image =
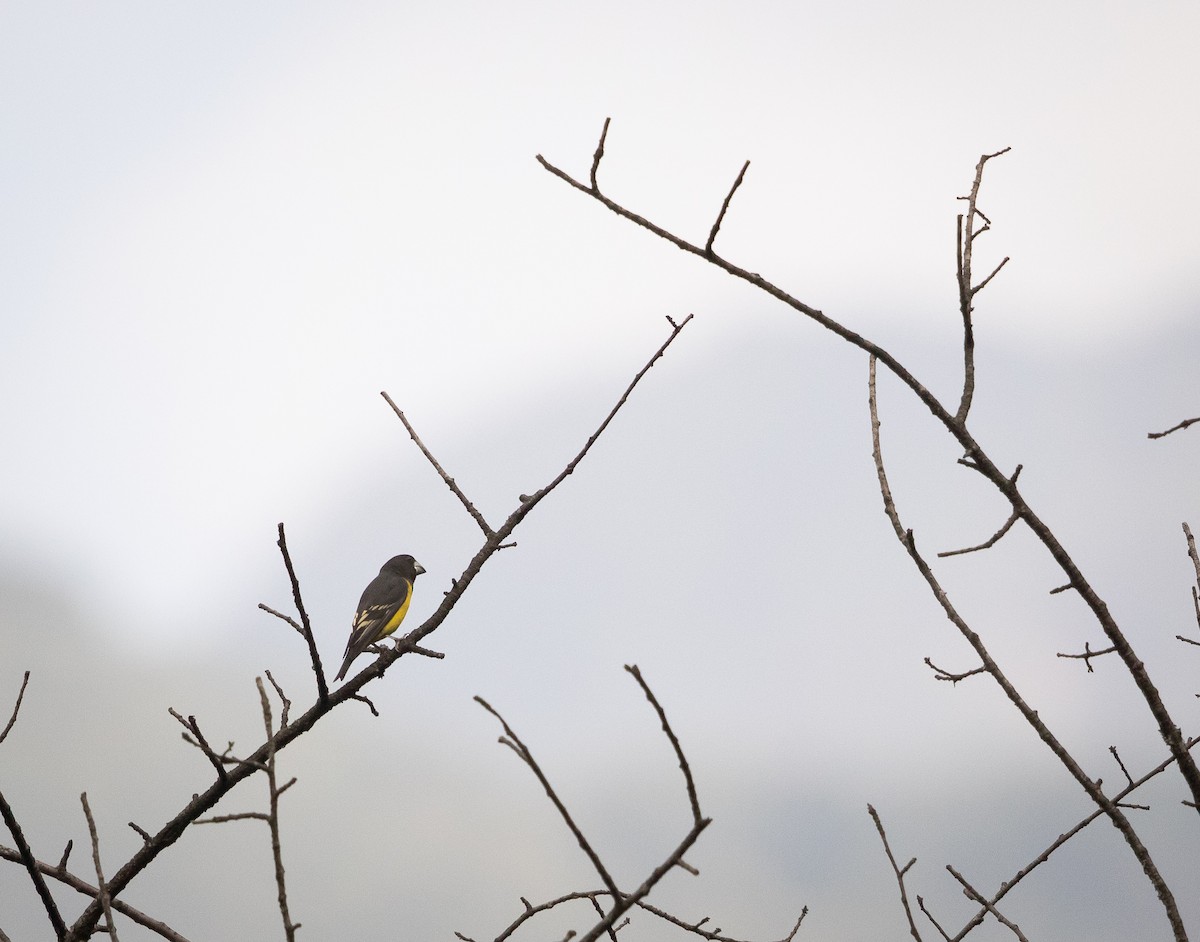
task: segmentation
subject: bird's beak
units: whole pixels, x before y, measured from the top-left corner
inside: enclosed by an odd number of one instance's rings
[[[425,568],[418,562],[414,562],[414,571],[417,576],[426,572]]]

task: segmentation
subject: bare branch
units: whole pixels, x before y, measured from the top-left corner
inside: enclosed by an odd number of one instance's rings
[[[869,406],[873,454],[886,513],[897,536],[948,618],[976,652],[985,668],[1026,721],[1120,832],[1154,888],[1178,942],[1185,942],[1187,935],[1174,895],[1127,817],[1087,774],[1002,671],[976,632],[972,630],[958,612],[916,546],[912,530],[903,528],[888,485],[881,449],[875,378],[875,358],[871,356],[869,367]]]
[[[713,245],[729,207],[735,193],[742,183],[747,170],[750,165],[750,161],[746,160],[724,201],[717,217],[710,231],[705,247],[705,252],[708,256],[713,254]]]
[[[284,524],[280,522],[277,527],[278,537],[277,544],[281,551],[292,589],[294,601],[302,623],[302,632],[308,647],[313,671],[316,677],[319,699],[323,702],[328,701],[329,697],[328,687],[308,616],[303,604],[298,579],[287,547]]]
[[[473,699],[496,718],[502,725],[505,735],[500,741],[511,748],[533,772],[541,785],[605,885],[607,892],[616,900],[622,899],[623,895],[618,888],[599,857],[575,822],[529,750],[498,712],[483,698],[477,695]]]
[[[482,515],[457,484],[455,480],[449,476],[421,439],[403,412],[398,407],[386,391],[382,391],[381,395],[396,414],[415,443],[442,479],[459,500],[478,525],[487,538],[494,536],[494,532]]]
[[[918,942],[922,942],[920,934],[916,926],[908,899],[904,879],[906,872],[916,863],[916,858],[912,858],[903,868],[899,867],[891,849],[886,833],[876,809],[868,803],[868,811],[882,840],[887,858],[893,870],[899,889],[902,904],[912,937]]]
[[[967,429],[964,421],[951,412],[891,353],[812,306],[808,305],[759,275],[704,250],[631,211],[579,181],[538,155],[537,160],[546,170],[615,213],[689,253],[762,290],[883,363],[916,396],[971,457],[974,468],[998,489],[1005,497],[1066,575],[1068,584],[1077,591],[1116,649],[1156,722],[1160,736],[1177,759],[1180,771],[1200,809],[1200,766],[1184,747],[1184,738],[1140,658],[1109,611],[1105,602],[1094,590],[1060,540],[1023,497],[1018,489],[989,457]],[[963,238],[972,239],[981,233],[967,233]]]
[[[107,886],[104,877],[100,855],[98,835],[94,819],[88,801],[86,791],[80,796],[83,809],[87,823],[92,847],[93,862],[97,878],[98,896],[104,915],[109,935],[113,942],[118,942],[118,936],[112,914],[111,902]]]
[[[0,793],[0,816],[11,833],[16,844],[17,860],[23,864],[46,911],[57,938],[62,939],[67,930],[65,923],[52,896],[12,809],[1,791]]]
[[[1160,432],[1152,432],[1147,434],[1148,439],[1159,439],[1171,434],[1176,431],[1184,430],[1194,424],[1200,422],[1200,417],[1195,417],[1184,420],[1169,428]]]
[[[30,672],[27,669],[24,673],[22,683],[15,702],[11,716],[3,730],[0,734],[0,743],[3,743],[9,733],[15,724],[18,716],[30,676]]]
[[[700,808],[694,780],[688,762],[677,737],[671,728],[664,710],[644,679],[637,665],[625,665],[625,670],[634,677],[658,715],[661,725],[675,752],[681,769],[685,778],[686,787],[694,823],[698,824],[703,818]],[[681,863],[681,865],[695,873],[696,871]]]

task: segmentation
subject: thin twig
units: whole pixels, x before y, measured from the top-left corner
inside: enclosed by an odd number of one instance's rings
[[[110,896],[103,872],[100,854],[98,834],[95,822],[88,802],[86,791],[80,796],[83,809],[87,823],[92,847],[93,862],[97,878],[98,897],[101,904],[107,926],[108,932],[112,942],[119,942],[114,919],[112,913]]]
[[[1158,439],[1171,434],[1176,431],[1184,430],[1194,424],[1200,422],[1200,417],[1195,417],[1184,420],[1169,428],[1160,432],[1151,432],[1146,435],[1150,439]]]
[[[696,788],[689,764],[678,739],[670,726],[664,710],[644,679],[637,665],[625,665],[624,669],[634,677],[658,715],[663,730],[675,751],[685,782],[694,823],[699,823],[703,817],[700,808]]]
[[[1012,527],[1020,518],[1020,514],[1014,509],[1006,521],[989,539],[982,543],[974,546],[938,553],[938,558],[944,558],[971,553],[987,549],[996,544]],[[1018,464],[1009,481],[1015,485],[1023,466]]]
[[[14,706],[11,716],[3,730],[0,734],[0,744],[4,741],[15,724],[19,713],[30,676],[30,671],[24,671],[23,679]]]
[[[936,919],[927,908],[923,898],[918,895],[917,900],[919,908],[926,917],[937,930],[945,942],[950,942],[950,938]]]
[[[473,699],[500,722],[506,735],[499,742],[509,746],[532,771],[603,882],[608,893],[616,900],[620,900],[623,896],[599,856],[588,841],[557,794],[530,751],[495,708],[477,694]]]
[[[391,398],[387,391],[381,391],[381,395],[399,418],[413,441],[449,488],[455,494],[488,539],[494,536],[494,532],[482,515],[457,484],[448,474],[421,439],[408,419]]]
[[[948,551],[944,551],[937,554],[938,558],[944,558],[971,553],[987,549],[996,544],[1011,528],[1021,518],[1017,512],[1013,511],[1003,525],[989,539],[982,543],[974,546]]]
[[[724,201],[717,217],[710,231],[705,247],[705,255],[713,255],[713,245],[734,195],[742,183],[751,161],[746,160]]]
[[[265,675],[273,687],[281,702],[281,716],[279,724],[281,728],[286,726],[288,721],[288,716],[292,703],[285,695],[281,686],[275,679],[269,670],[264,670]]]
[[[1109,750],[1125,777],[1129,786],[1133,786],[1133,781],[1126,767],[1120,757],[1115,746],[1110,746]]]
[[[887,858],[893,870],[899,889],[902,904],[912,937],[918,942],[922,942],[920,934],[916,926],[908,899],[904,879],[907,872],[916,862],[916,858],[912,858],[903,868],[899,866],[892,852],[886,833],[876,809],[868,803],[868,811],[881,838]]]
[[[281,551],[292,589],[294,601],[302,623],[302,632],[308,647],[313,671],[316,677],[319,699],[323,702],[328,701],[328,688],[319,653],[312,630],[309,618],[302,600],[299,582],[287,547],[284,523],[280,522],[277,527],[278,537],[277,544]]]
[[[284,621],[292,627],[303,637],[304,633],[302,626],[292,618],[263,603],[259,603],[257,607],[262,610]]]

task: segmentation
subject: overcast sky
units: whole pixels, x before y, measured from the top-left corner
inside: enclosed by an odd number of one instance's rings
[[[446,660],[402,662],[373,691],[380,719],[351,704],[285,753],[284,853],[302,938],[491,939],[531,902],[599,884],[538,787],[470,697],[484,695],[525,738],[627,888],[637,885],[687,831],[687,808],[674,757],[623,664],[639,662],[688,749],[711,830],[661,889],[661,904],[750,940],[780,939],[807,904],[802,940],[906,938],[907,926],[865,803],[883,813],[899,858],[919,857],[910,882],[955,929],[971,914],[944,865],[993,890],[1089,810],[1085,797],[989,682],[935,683],[922,658],[959,671],[975,665],[890,532],[871,465],[865,358],[779,304],[621,220],[540,169],[535,154],[585,177],[604,118],[613,118],[600,183],[614,200],[701,244],[743,160],[753,161],[717,243],[722,254],[887,346],[947,401],[956,400],[961,351],[954,279],[954,220],[981,153],[1013,149],[989,164],[980,205],[994,225],[977,246],[979,272],[1013,259],[978,301],[979,383],[972,430],[1062,537],[1145,658],[1185,731],[1195,733],[1197,655],[1173,637],[1196,632],[1180,521],[1196,524],[1197,430],[1146,440],[1197,409],[1199,13],[1191,3],[477,3],[5,3],[0,18],[0,721],[27,668],[34,672],[19,723],[0,749],[0,784],[44,860],[74,838],[76,870],[90,874],[79,792],[89,792],[110,873],[139,845],[127,820],[153,831],[209,782],[209,765],[181,742],[167,706],[198,717],[212,740],[249,753],[262,735],[253,678],[270,668],[300,709],[314,697],[306,653],[292,631],[254,607],[291,603],[274,536],[283,520],[327,667],[339,657],[360,590],[391,554],[410,552],[426,566],[408,619],[424,620],[479,546],[479,533],[378,394],[386,389],[494,525],[565,465],[669,331],[665,317],[696,316],[578,471],[530,517],[431,641]],[[1164,757],[1151,718],[1114,662],[1085,669],[1053,655],[1104,642],[1033,538],[1018,527],[992,552],[936,564],[963,611],[1092,776],[1120,782],[1108,745],[1138,774]],[[278,935],[267,836],[251,823],[190,831],[126,896],[193,940]],[[1098,823],[1009,898],[1007,912],[1032,939],[1166,938],[1166,919],[1114,829]],[[1008,512],[898,384],[880,379],[884,442],[899,511],[931,553],[985,539]],[[1167,773],[1137,818],[1198,932],[1196,819]],[[16,940],[51,936],[26,879],[0,867],[0,928]],[[526,932],[554,939],[588,919],[578,911]],[[262,807],[257,783],[227,798],[223,812]],[[642,918],[621,937],[677,937]]]

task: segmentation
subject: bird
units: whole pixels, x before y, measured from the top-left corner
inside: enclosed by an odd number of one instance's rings
[[[371,646],[394,632],[406,616],[412,596],[415,578],[427,570],[410,555],[398,555],[388,560],[362,593],[352,625],[341,668],[335,679],[339,681],[344,677],[353,661]]]

